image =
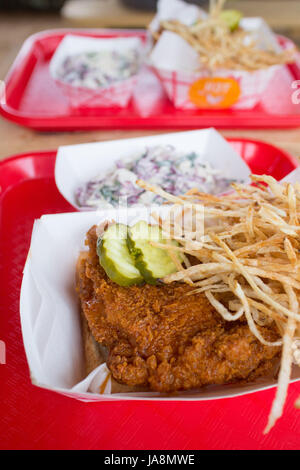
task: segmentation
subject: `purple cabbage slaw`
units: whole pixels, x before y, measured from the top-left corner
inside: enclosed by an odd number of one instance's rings
[[[60,65],[57,71],[57,78],[60,80],[73,86],[95,89],[108,86],[113,83],[127,79],[134,75],[138,72],[140,65],[140,57],[138,51],[130,48],[129,50],[122,52],[115,50],[104,50],[97,52],[85,52],[67,56]]]
[[[219,194],[227,191],[231,183],[237,181],[223,176],[220,170],[214,168],[199,155],[195,152],[180,152],[170,145],[160,145],[146,148],[144,152],[136,158],[117,161],[113,169],[104,175],[96,177],[77,189],[75,195],[78,206],[86,210],[94,210],[100,208],[107,208],[127,205],[131,206],[142,205],[160,204],[165,201],[159,196],[143,189],[136,185],[136,180],[141,179],[151,184],[159,186],[166,191],[174,195],[181,195],[196,187],[199,191],[214,194]]]

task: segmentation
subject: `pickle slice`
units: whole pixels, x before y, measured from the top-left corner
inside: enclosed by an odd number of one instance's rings
[[[220,13],[220,17],[226,24],[229,28],[231,32],[235,31],[239,26],[240,20],[241,20],[243,15],[240,11],[236,10],[225,10]]]
[[[173,244],[177,246],[179,245],[176,241],[163,238],[162,232],[159,226],[152,226],[143,221],[136,224],[128,230],[128,236],[127,241],[129,250],[135,261],[135,265],[147,283],[152,284],[156,284],[157,279],[165,277],[167,275],[177,271],[178,269],[167,251],[161,248],[153,246],[149,243],[151,241],[166,244]],[[181,258],[175,250],[173,255],[177,256],[180,262]]]
[[[108,227],[103,236],[98,238],[97,245],[97,251],[100,263],[109,278],[120,286],[127,287],[140,284],[144,281],[138,269],[135,266],[134,260],[130,254],[127,244],[127,236],[128,226],[121,224],[115,224]]]

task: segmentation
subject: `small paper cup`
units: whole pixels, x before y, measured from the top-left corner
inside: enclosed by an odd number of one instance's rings
[[[86,52],[97,52],[105,50],[124,52],[131,50],[137,51],[140,63],[142,59],[143,49],[142,41],[138,38],[94,38],[71,35],[67,35],[61,42],[51,60],[50,65],[50,74],[62,91],[68,97],[71,107],[76,108],[82,107],[93,108],[121,107],[122,108],[127,106],[132,95],[135,86],[137,82],[138,73],[126,79],[114,82],[109,85],[93,89],[87,87],[77,86],[65,82],[58,77],[58,70],[66,57]]]

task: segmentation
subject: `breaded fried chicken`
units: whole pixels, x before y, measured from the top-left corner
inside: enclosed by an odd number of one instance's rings
[[[254,379],[259,376],[269,373],[274,367],[274,362],[280,353],[280,348],[264,346],[253,335],[245,322],[225,322],[211,305],[203,294],[190,294],[192,287],[181,283],[122,287],[109,280],[99,263],[96,248],[97,237],[95,226],[87,234],[88,255],[81,259],[78,268],[77,289],[80,297],[82,309],[94,338],[108,349],[108,366],[113,376],[118,382],[132,386],[142,385],[156,391],[169,393],[174,391],[191,389],[211,384],[222,384]],[[259,329],[266,339],[274,342],[278,337],[275,329],[263,327]]]

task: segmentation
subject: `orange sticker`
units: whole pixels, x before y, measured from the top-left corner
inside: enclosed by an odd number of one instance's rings
[[[207,78],[199,79],[190,86],[189,93],[189,97],[191,102],[200,108],[208,108],[221,109],[228,108],[235,104],[238,100],[241,92],[239,84],[235,79],[216,77],[214,78]]]

